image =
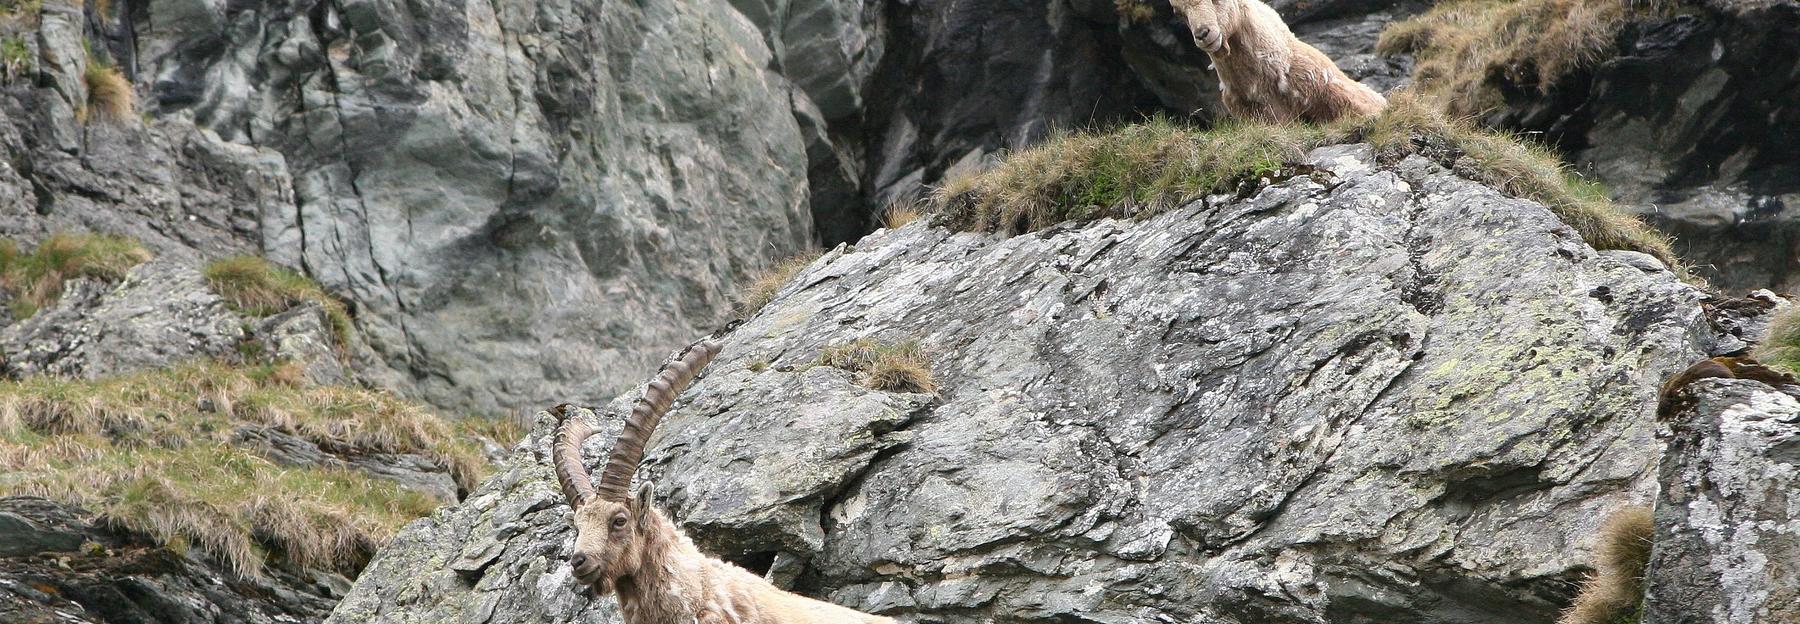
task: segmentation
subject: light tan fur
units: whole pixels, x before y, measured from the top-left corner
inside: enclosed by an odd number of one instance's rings
[[[580,456],[581,442],[595,430],[565,405],[556,410],[562,421],[553,440],[552,459],[559,483],[572,507],[577,535],[570,562],[575,578],[600,594],[614,593],[627,624],[893,624],[893,620],[785,592],[753,573],[702,553],[680,529],[652,505],[652,485],[643,482],[633,494],[625,492],[650,436],[675,397],[720,350],[719,344],[709,339],[694,344],[670,361],[646,387],[618,441],[600,485],[594,485]]]
[[[1196,44],[1209,55],[1219,76],[1223,101],[1227,112],[1236,117],[1274,122],[1305,121],[1318,123],[1375,115],[1387,104],[1380,94],[1345,75],[1328,56],[1294,36],[1278,13],[1260,0],[1171,0],[1176,11],[1185,18]]]

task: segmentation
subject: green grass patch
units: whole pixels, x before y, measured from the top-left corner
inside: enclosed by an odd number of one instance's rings
[[[340,345],[347,343],[353,330],[350,316],[344,303],[331,295],[316,282],[305,276],[256,256],[237,256],[209,262],[202,271],[213,289],[235,309],[251,316],[264,317],[279,313],[309,302],[318,304],[326,312],[332,333]]]
[[[52,304],[61,296],[65,281],[77,278],[88,278],[111,282],[121,281],[130,269],[151,258],[151,254],[140,244],[130,239],[111,235],[57,233],[44,240],[29,252],[22,251],[17,244],[9,240],[0,240],[0,283],[12,297],[11,311],[15,319],[28,318],[42,308]]]
[[[885,342],[872,338],[863,338],[844,344],[824,348],[814,365],[834,367],[859,373],[859,383],[872,389],[891,392],[936,393],[937,386],[929,361],[920,343],[916,340]]]
[[[464,492],[473,488],[488,466],[469,435],[480,430],[441,419],[419,406],[381,392],[356,388],[304,386],[294,364],[243,368],[202,362],[94,381],[39,377],[0,383],[0,495],[36,495],[82,505],[118,527],[140,532],[173,549],[191,548],[241,574],[256,575],[274,558],[293,566],[355,573],[400,526],[435,509],[439,500],[368,474],[339,467],[281,467],[232,442],[235,429],[257,423],[310,441],[329,451],[351,455],[374,452],[419,454],[445,465]]]
[[[1762,363],[1783,368],[1792,373],[1800,373],[1800,306],[1790,306],[1775,316],[1771,323],[1768,333],[1752,354],[1755,359]]]
[[[1633,2],[1629,0],[1451,0],[1409,19],[1392,24],[1382,33],[1376,48],[1383,54],[1412,53],[1416,60],[1413,73],[1414,87],[1439,98],[1453,115],[1482,115],[1505,104],[1497,85],[1502,81],[1545,92],[1567,75],[1614,55],[1614,38],[1628,22],[1665,13],[1659,2]]]
[[[1655,256],[1686,277],[1687,270],[1674,253],[1668,238],[1610,202],[1600,187],[1577,178],[1549,149],[1509,134],[1479,129],[1444,115],[1431,99],[1402,92],[1391,97],[1388,108],[1376,117],[1322,126],[1234,121],[1206,130],[1159,118],[1109,131],[1065,134],[1012,154],[993,169],[949,181],[932,199],[941,223],[964,230],[1019,232],[1032,231],[1067,221],[1107,217],[1138,218],[1151,216],[1209,194],[1246,193],[1267,181],[1290,175],[1309,150],[1325,145],[1361,142],[1371,143],[1384,163],[1419,154],[1511,196],[1537,201],[1547,206],[1595,248],[1639,251]]]

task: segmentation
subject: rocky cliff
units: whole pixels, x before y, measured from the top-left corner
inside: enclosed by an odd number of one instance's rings
[[[643,475],[659,483],[662,502],[705,546],[809,594],[917,622],[1552,621],[1586,568],[1585,537],[1607,510],[1655,496],[1659,450],[1653,419],[1656,384],[1697,357],[1743,346],[1703,312],[1701,294],[1642,253],[1594,251],[1540,205],[1505,197],[1419,158],[1381,167],[1358,145],[1313,151],[1318,174],[1277,183],[1242,199],[1215,196],[1142,222],[1099,221],[1004,239],[913,224],[836,249],[798,275],[771,304],[729,336],[725,352],[660,429]],[[572,534],[545,460],[547,415],[506,469],[463,504],[409,527],[380,556],[334,613],[331,622],[614,622],[611,601],[590,599],[572,583],[564,556]],[[851,372],[817,364],[822,348],[866,338],[922,341],[939,388],[934,395],[872,391]]]

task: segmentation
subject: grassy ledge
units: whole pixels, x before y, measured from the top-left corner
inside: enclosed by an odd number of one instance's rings
[[[21,251],[17,244],[9,240],[0,240],[0,283],[12,297],[11,310],[14,318],[23,319],[52,304],[61,296],[65,281],[77,278],[88,278],[111,282],[121,281],[130,269],[150,259],[152,255],[137,242],[127,238],[101,234],[81,234],[59,233],[47,238],[29,252]]]
[[[800,271],[823,255],[823,250],[813,249],[779,261],[770,267],[752,274],[747,284],[742,287],[738,295],[737,311],[741,318],[747,318],[759,311],[771,301],[780,289]]]
[[[889,392],[936,393],[937,385],[931,370],[929,360],[917,339],[890,343],[870,338],[863,338],[843,345],[831,346],[822,350],[815,365],[835,367],[858,373],[862,385],[872,389]]]
[[[1364,142],[1372,145],[1383,162],[1393,162],[1410,155],[1422,155],[1505,194],[1542,203],[1596,248],[1639,251],[1657,257],[1682,276],[1688,275],[1667,237],[1613,204],[1600,187],[1574,176],[1551,150],[1508,134],[1480,129],[1445,116],[1429,98],[1407,93],[1393,94],[1387,109],[1376,117],[1324,126],[1231,122],[1204,130],[1161,118],[1107,132],[1065,134],[1013,154],[991,170],[951,180],[933,195],[933,208],[942,224],[964,230],[1026,232],[1067,221],[1110,217],[1141,219],[1213,193],[1245,193],[1270,180],[1291,175],[1309,150],[1325,145]]]
[[[353,388],[304,386],[294,365],[269,365],[246,368],[204,362],[92,381],[39,377],[0,383],[0,495],[36,495],[85,506],[116,527],[143,533],[171,549],[194,549],[241,575],[255,575],[276,558],[293,567],[329,569],[354,575],[402,524],[433,511],[439,500],[358,471],[340,468],[279,466],[232,441],[238,427],[258,423],[308,440],[326,449],[347,453],[412,453],[432,458],[449,469],[463,490],[472,489],[487,468],[470,435],[485,424],[480,418],[452,423],[385,393]]]
[[[235,309],[251,316],[266,317],[309,302],[319,304],[326,312],[332,333],[340,345],[347,343],[352,331],[351,320],[345,305],[325,291],[323,287],[303,275],[255,256],[238,256],[213,261],[204,266],[203,273],[213,289]]]
[[[1376,48],[1384,55],[1415,54],[1414,82],[1444,102],[1447,111],[1456,115],[1482,115],[1505,104],[1495,82],[1500,79],[1545,91],[1572,72],[1605,59],[1612,54],[1614,37],[1628,22],[1658,14],[1657,4],[1619,0],[1453,0],[1438,4],[1423,14],[1391,25],[1381,35]]]

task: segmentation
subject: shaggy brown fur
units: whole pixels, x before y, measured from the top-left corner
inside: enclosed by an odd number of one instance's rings
[[[580,455],[581,444],[595,430],[565,405],[557,409],[561,423],[553,442],[553,465],[564,494],[575,511],[576,541],[570,562],[575,578],[600,593],[615,593],[627,624],[892,624],[892,619],[860,613],[840,606],[799,596],[782,590],[746,570],[701,553],[691,540],[652,505],[652,486],[644,482],[633,495],[626,491],[652,432],[677,395],[722,348],[712,338],[691,345],[661,370],[645,389],[620,436],[598,487],[592,483]]]
[[[1364,117],[1376,114],[1387,104],[1383,96],[1345,75],[1328,56],[1295,37],[1277,12],[1259,0],[1172,0],[1175,10],[1184,17],[1198,46],[1209,55],[1220,78],[1222,95],[1226,110],[1233,116],[1274,122],[1303,121],[1322,123],[1350,117]]]
[[[1690,384],[1706,378],[1745,379],[1758,381],[1773,386],[1797,384],[1796,378],[1792,375],[1765,365],[1750,357],[1739,356],[1735,357],[1716,357],[1699,361],[1665,381],[1660,390],[1657,415],[1659,419],[1666,419],[1687,406],[1693,398],[1681,391]]]
[[[1595,550],[1597,572],[1584,584],[1573,605],[1559,618],[1559,624],[1614,624],[1620,622],[1634,622],[1644,596],[1644,576],[1650,558],[1654,528],[1651,508],[1634,505],[1615,512],[1600,529]]]

